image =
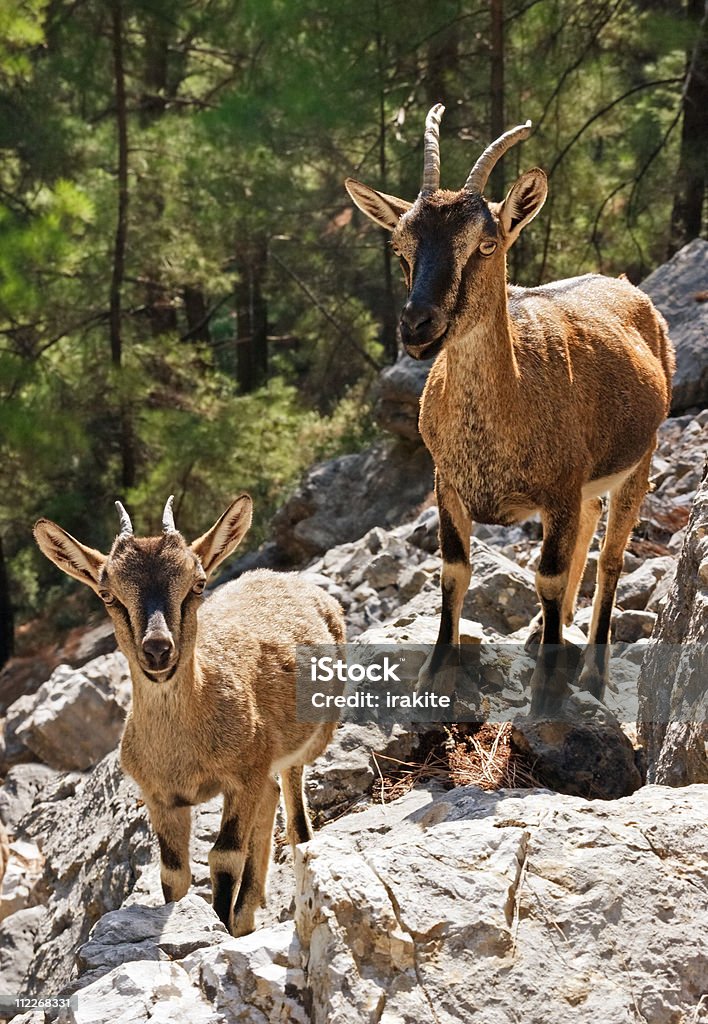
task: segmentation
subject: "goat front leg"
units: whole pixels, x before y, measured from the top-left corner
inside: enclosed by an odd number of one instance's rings
[[[157,836],[160,852],[160,872],[163,895],[166,903],[179,900],[188,892],[191,882],[191,871],[189,857],[189,846],[191,823],[191,808],[187,806],[170,806],[159,801],[146,798],[146,805],[153,828]]]
[[[535,669],[531,681],[531,715],[545,715],[557,712],[568,694],[568,660],[564,651],[562,630],[572,559],[577,546],[580,521],[580,495],[576,503],[570,503],[542,512],[543,538],[540,563],[536,575],[536,588],[540,600],[543,619],[541,644]]]
[[[247,883],[249,879],[244,877],[254,825],[262,790],[261,780],[254,780],[237,792],[230,791],[224,794],[224,801],[220,831],[208,857],[210,868],[213,907],[217,915],[230,932],[233,923],[232,912],[242,881]]]
[[[438,635],[434,648],[423,666],[419,675],[417,687],[418,692],[433,690],[437,693],[452,693],[448,680],[439,681],[444,669],[455,665],[453,647],[459,644],[459,623],[463,602],[471,579],[470,556],[471,519],[454,487],[447,483],[436,469],[435,488],[439,512],[439,537],[442,559],[441,587],[442,595],[441,617]]]

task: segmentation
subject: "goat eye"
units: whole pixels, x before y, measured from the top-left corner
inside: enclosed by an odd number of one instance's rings
[[[106,605],[110,605],[115,602],[115,598],[110,591],[101,588],[98,592],[100,598]]]
[[[479,251],[482,255],[487,256],[491,255],[495,251],[497,247],[497,242],[491,239],[485,239],[480,243],[479,247]]]

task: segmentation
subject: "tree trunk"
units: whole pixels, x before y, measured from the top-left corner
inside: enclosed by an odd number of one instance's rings
[[[237,261],[239,280],[235,290],[237,313],[237,338],[236,361],[237,379],[242,393],[249,393],[266,382],[268,369],[268,329],[267,306],[263,286],[267,270],[267,243],[263,237],[240,240]]]
[[[118,202],[109,306],[109,326],[112,362],[116,366],[120,366],[122,359],[121,304],[127,234],[128,188],[128,150],[127,117],[123,49],[123,13],[121,0],[113,0],[112,11],[112,42],[118,152]]]
[[[3,550],[2,538],[0,538],[0,668],[4,665],[14,653],[14,618],[10,595],[10,585]]]
[[[708,152],[708,4],[703,0],[687,0],[686,16],[695,29],[695,43],[687,58],[686,80],[682,99],[683,117],[679,163],[672,211],[668,255],[672,256],[680,248],[701,234],[706,187]]]
[[[184,309],[188,328],[187,333],[190,340],[209,343],[211,339],[207,304],[204,294],[201,290],[185,285],[183,292]]]

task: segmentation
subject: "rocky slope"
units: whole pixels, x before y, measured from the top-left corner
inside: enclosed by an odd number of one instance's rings
[[[207,855],[219,828],[219,800],[194,810],[192,892],[178,904],[162,905],[155,846],[137,788],[119,772],[116,747],[130,694],[124,658],[100,640],[99,657],[60,667],[7,688],[8,706],[0,725],[0,817],[10,836],[0,849],[8,864],[0,905],[0,988],[29,995],[74,995],[59,1020],[93,1023],[185,1020],[210,1022],[486,1022],[699,1024],[708,1018],[708,859],[705,854],[708,789],[706,772],[706,554],[708,483],[703,480],[708,412],[685,405],[705,401],[705,310],[692,299],[708,255],[708,243],[695,242],[645,284],[656,297],[663,287],[679,338],[684,396],[677,414],[662,427],[653,469],[654,485],[627,553],[614,621],[615,646],[605,712],[577,694],[578,721],[551,730],[530,728],[524,717],[533,660],[522,648],[536,604],[533,573],[540,551],[540,524],[474,528],[472,583],[464,605],[463,637],[478,654],[488,716],[515,719],[512,740],[549,789],[452,788],[435,768],[390,803],[379,804],[389,768],[421,764],[444,733],[440,726],[347,722],[308,775],[308,794],[319,832],[292,860],[279,821],[268,903],[252,936],[230,939],[210,908]],[[315,468],[280,516],[266,559],[312,559],[302,570],[342,601],[355,642],[424,645],[435,639],[440,605],[436,509],[430,504],[431,466],[417,436],[415,410],[426,367],[403,359],[381,379],[379,417],[395,437],[367,452]],[[570,640],[584,643],[599,542],[595,539]],[[651,779],[682,784],[680,789],[641,785],[640,762],[632,748],[638,716]],[[43,1012],[17,1016],[27,1024],[46,1020]],[[573,793],[622,797],[608,800],[585,799]]]

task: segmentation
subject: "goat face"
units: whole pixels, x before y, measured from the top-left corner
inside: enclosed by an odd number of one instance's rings
[[[174,675],[181,660],[190,659],[196,642],[197,610],[206,584],[206,574],[198,558],[177,532],[154,538],[117,537],[99,576],[98,591],[113,622],[119,645],[131,662],[136,662],[145,676],[154,682],[166,682]]]
[[[429,198],[419,198],[411,209],[401,217],[392,235],[392,247],[400,259],[408,288],[408,298],[400,317],[401,338],[407,353],[418,360],[434,357],[448,341],[452,341],[483,316],[495,280],[504,275],[498,223],[482,197],[463,192],[454,194],[439,191]]]
[[[252,504],[249,495],[240,495],[209,531],[189,545],[175,527],[169,498],[163,514],[163,534],[157,537],[135,538],[129,516],[118,502],[122,529],[107,555],[83,545],[60,527],[46,519],[39,520],[34,529],[35,538],[43,553],[65,572],[91,587],[103,601],[113,622],[118,644],[133,668],[153,683],[167,683],[180,667],[191,663],[197,636],[197,611],[208,576],[238,545],[251,524]]]
[[[505,301],[506,276],[505,255],[523,228],[540,211],[547,194],[546,175],[537,167],[520,176],[501,203],[487,203],[482,193],[492,167],[509,147],[529,134],[531,122],[507,132],[486,149],[473,168],[461,192],[450,192],[439,189],[440,170],[438,140],[439,123],[444,108],[439,104],[432,108],[426,120],[424,177],[422,190],[414,204],[377,191],[351,178],[344,183],[353,201],[370,219],[392,232],[392,248],[401,260],[409,295],[400,317],[401,338],[408,354],[418,359],[430,358],[462,336]]]

